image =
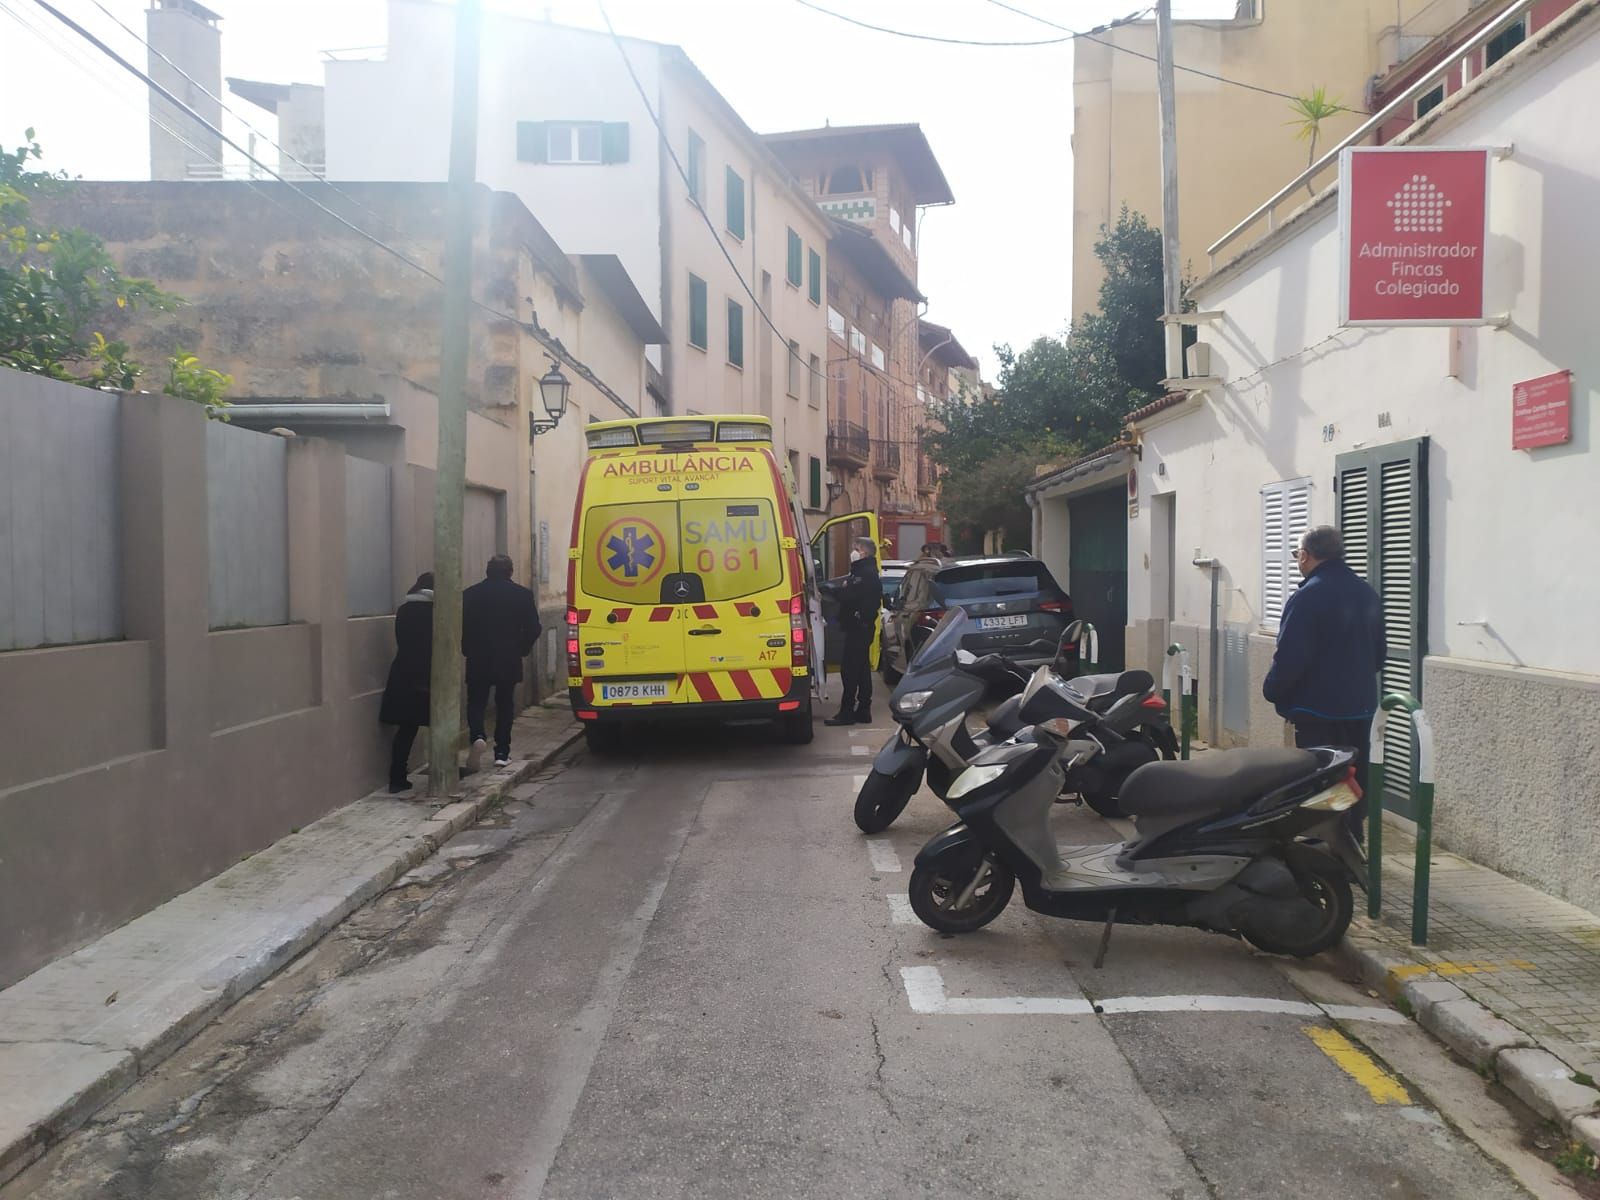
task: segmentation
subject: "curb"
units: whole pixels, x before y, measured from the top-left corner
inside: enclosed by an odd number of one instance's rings
[[[195,1002],[162,1028],[152,1030],[147,1041],[122,1052],[106,1050],[105,1062],[74,1081],[72,1097],[28,1125],[21,1135],[0,1146],[0,1187],[9,1181],[188,1042],[209,1023],[312,946],[361,907],[386,891],[398,878],[433,855],[447,841],[472,823],[583,737],[581,727],[545,751],[484,782],[469,798],[452,801],[437,811],[404,840],[397,852],[373,859],[353,888],[320,907],[312,900],[303,907],[301,922],[278,938],[248,946],[222,970],[196,981]]]
[[[1377,940],[1357,935],[1347,936],[1333,954],[1342,966],[1355,972],[1366,986],[1388,999],[1436,1039],[1487,1078],[1500,1083],[1536,1115],[1552,1122],[1567,1136],[1600,1155],[1600,1090],[1577,1081],[1573,1068],[1546,1049],[1539,1047],[1535,1038],[1491,1012],[1452,983],[1434,974],[1431,968],[1396,953]]]

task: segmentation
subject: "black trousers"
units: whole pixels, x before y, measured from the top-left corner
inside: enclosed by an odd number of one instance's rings
[[[872,674],[870,662],[870,644],[873,630],[845,629],[841,658],[841,675],[842,691],[840,713],[847,714],[868,711],[872,698]]]
[[[1357,780],[1363,792],[1363,798],[1359,804],[1346,812],[1347,822],[1358,843],[1364,839],[1368,801],[1366,794],[1368,786],[1371,726],[1370,720],[1352,721],[1333,721],[1301,715],[1294,718],[1295,744],[1301,748],[1321,746],[1347,746],[1355,749]]]
[[[410,754],[420,727],[414,724],[397,725],[393,736],[389,777],[391,785],[404,785],[407,780],[408,772],[407,768]]]
[[[513,722],[515,717],[515,682],[468,681],[468,716],[469,736],[472,741],[486,737],[485,720],[490,690],[494,689],[496,720],[494,742],[494,751],[497,757],[509,756]]]

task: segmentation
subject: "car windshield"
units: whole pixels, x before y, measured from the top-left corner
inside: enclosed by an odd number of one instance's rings
[[[959,603],[999,596],[1031,594],[1043,591],[1056,592],[1055,583],[1042,563],[1021,561],[963,565],[946,568],[935,577],[933,588],[936,598],[944,604]]]

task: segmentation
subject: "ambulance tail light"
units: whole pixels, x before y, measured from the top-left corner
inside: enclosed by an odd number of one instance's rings
[[[803,596],[794,596],[790,604],[791,624],[791,667],[809,667],[809,661],[805,605]]]
[[[567,629],[566,644],[568,676],[572,678],[581,675],[581,668],[578,614],[576,608],[568,608],[567,613]]]

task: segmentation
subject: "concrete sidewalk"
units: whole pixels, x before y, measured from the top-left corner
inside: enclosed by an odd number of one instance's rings
[[[460,794],[447,804],[377,793],[343,807],[134,921],[0,991],[0,1184],[10,1178],[197,1033],[206,1023],[297,956],[546,764],[581,734],[564,699],[546,708],[534,707],[518,719],[510,766],[464,779]]]
[[[1482,1072],[1500,1080],[1539,1114],[1600,1151],[1600,1002],[1600,917],[1455,855],[1435,850],[1431,861],[1428,945],[1410,945],[1415,841],[1401,826],[1387,822],[1384,834],[1383,911],[1378,922],[1358,917],[1344,948],[1370,986],[1384,991],[1434,1034]]]

